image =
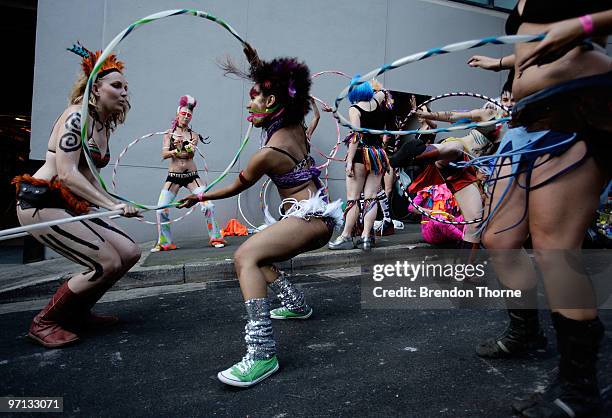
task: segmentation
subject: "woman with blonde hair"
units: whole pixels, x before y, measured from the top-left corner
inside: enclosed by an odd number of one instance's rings
[[[110,160],[109,138],[115,128],[124,121],[129,107],[127,82],[123,74],[123,63],[113,55],[109,56],[97,75],[88,99],[83,98],[86,83],[102,51],[92,52],[78,44],[70,50],[82,56],[82,72],[70,95],[70,104],[55,122],[49,139],[44,165],[32,176],[25,174],[14,179],[17,189],[17,215],[22,226],[71,217],[89,212],[94,207],[123,211],[125,217],[139,216],[137,210],[129,205],[119,202],[102,190],[86,162],[81,140],[81,102],[89,99],[89,115],[92,121],[87,133],[87,143],[91,157],[98,170],[106,166]],[[92,328],[111,325],[119,321],[115,316],[99,316],[92,313],[91,308],[140,258],[140,249],[132,239],[113,222],[98,218],[33,230],[33,237],[59,254],[85,267],[85,271],[75,274],[60,286],[47,305],[33,319],[27,336],[48,348],[61,347],[78,340],[80,331]]]

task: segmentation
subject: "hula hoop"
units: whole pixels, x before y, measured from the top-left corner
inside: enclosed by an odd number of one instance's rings
[[[117,185],[116,179],[117,171],[120,161],[127,153],[130,148],[142,140],[147,139],[155,135],[164,135],[168,134],[168,131],[161,131],[147,134],[130,142],[121,152],[114,164],[112,174],[112,186],[114,191],[116,191]],[[191,214],[195,209],[195,204],[183,215],[175,219],[172,219],[168,221],[159,223],[161,225],[171,224],[179,221]],[[204,182],[206,186],[208,182],[208,167],[204,155],[200,151],[197,145],[195,148],[200,156],[204,159],[204,171],[206,179]],[[138,221],[152,225],[158,225],[158,223],[146,220],[142,218],[137,218]],[[183,135],[178,135],[174,135],[180,137]]]
[[[386,134],[391,135],[399,135],[426,134],[442,132],[449,132],[488,126],[508,121],[511,118],[501,118],[488,121],[455,126],[444,128],[440,128],[425,130],[376,130],[358,127],[353,126],[348,119],[339,113],[338,107],[341,101],[347,97],[349,92],[357,85],[364,83],[386,72],[414,62],[426,59],[434,56],[481,47],[488,44],[503,45],[513,44],[527,42],[536,42],[544,39],[545,34],[537,35],[515,35],[509,36],[491,37],[475,40],[471,40],[447,45],[440,48],[434,48],[404,57],[369,72],[342,90],[335,100],[332,110],[334,117],[338,120],[340,124],[356,132],[367,133],[378,135]]]
[[[270,212],[269,211],[269,207],[266,200],[267,200],[267,194],[269,187],[270,182],[268,181],[262,185],[262,188],[260,194],[260,208],[264,216],[264,220],[266,217],[266,211]]]
[[[441,210],[433,210],[429,213],[432,215],[439,215],[444,216],[447,220],[453,218],[451,219],[455,219],[455,217],[449,213]],[[421,221],[421,224],[426,223],[431,221]]]
[[[264,216],[264,224],[266,217],[266,212],[267,204],[265,203],[266,195],[270,182],[271,184],[271,179],[267,178],[262,185],[259,195],[260,204],[260,208]],[[259,230],[260,228],[252,223],[243,212],[241,204],[241,200],[242,192],[238,196],[238,208],[239,212],[244,220],[255,230]]]
[[[154,132],[146,134],[132,141],[127,145],[124,148],[119,154],[117,159],[114,164],[112,174],[111,182],[113,190],[116,190],[117,186],[116,178],[118,166],[121,160],[127,153],[130,148],[135,145],[141,140],[149,138],[156,135],[164,135],[168,132],[164,131]]]
[[[243,211],[241,205],[241,199],[242,193],[241,193],[238,195],[237,202],[239,212],[242,217],[246,222],[252,229],[256,230],[259,228],[256,226],[252,223],[250,221],[246,216]]]
[[[340,148],[342,141],[340,126],[337,120],[335,120],[336,130],[336,142],[330,151],[330,155],[327,155],[322,151],[313,145],[309,137],[308,140],[314,150],[321,156],[326,159],[326,162],[316,167],[320,170],[324,169],[323,179],[324,189],[327,195],[329,192],[329,187],[328,183],[329,179],[329,165],[331,161],[344,161],[344,159],[339,159],[335,158]],[[315,73],[311,76],[311,80],[325,74],[334,74],[342,76],[348,79],[351,77],[342,71],[332,70],[326,70]],[[315,96],[311,96],[312,99],[326,107],[331,108],[329,104]],[[261,193],[260,196],[260,204],[265,215],[265,206],[266,208],[265,196],[262,204],[261,202]]]
[[[225,29],[244,46],[247,45],[246,41],[228,24],[222,19],[216,17],[208,13],[194,9],[175,9],[158,12],[145,17],[134,22],[125,29],[115,36],[103,51],[96,63],[87,81],[83,97],[86,98],[83,102],[81,109],[81,140],[82,146],[85,152],[85,159],[93,175],[104,191],[116,199],[129,203],[138,208],[146,210],[156,210],[175,206],[179,203],[173,202],[164,206],[145,205],[136,202],[114,193],[109,190],[104,180],[96,168],[92,158],[91,153],[86,141],[89,123],[88,100],[95,79],[103,64],[116,46],[131,33],[136,29],[145,24],[165,18],[184,14],[206,19],[218,24]],[[230,164],[219,176],[219,177],[209,184],[205,190],[207,191],[224,178],[232,167],[238,160],[240,154],[248,141],[252,126],[251,124],[234,158]]]
[[[335,120],[336,124],[337,140],[329,155],[324,154],[321,150],[313,146],[313,147],[318,154],[327,160],[326,162],[316,167],[319,169],[327,168],[329,164],[332,160],[337,161],[343,161],[345,160],[336,159],[335,157],[340,147],[342,141],[339,121]],[[335,70],[326,70],[315,73],[311,77],[312,80],[322,75],[331,74],[339,75],[348,79],[351,78],[347,74],[341,71]],[[321,104],[326,107],[331,108],[329,104],[315,96],[311,96],[315,101]],[[327,186],[327,180],[326,182],[326,188]]]
[[[36,223],[34,224],[6,229],[0,231],[0,241],[7,239],[11,239],[18,236],[23,236],[22,233],[28,233],[33,230],[80,221],[90,219],[106,217],[114,218],[115,216],[119,216],[123,214],[123,209],[108,211],[90,213],[82,215],[65,218],[57,219],[50,221]]]
[[[425,101],[419,105],[417,105],[417,109],[430,103],[438,100],[450,97],[471,97],[483,100],[493,104],[506,112],[510,113],[510,109],[502,104],[497,102],[493,99],[487,96],[478,93],[464,92],[450,92],[433,97]],[[414,114],[417,110],[416,109],[410,111],[407,116],[408,117]]]

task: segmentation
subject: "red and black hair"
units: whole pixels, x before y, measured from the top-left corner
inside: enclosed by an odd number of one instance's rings
[[[310,110],[310,92],[311,82],[309,69],[306,64],[297,60],[297,58],[284,58],[276,58],[271,61],[260,61],[257,66],[252,66],[249,73],[249,78],[254,82],[258,84],[262,92],[265,96],[274,95],[279,105],[284,108],[283,117],[288,125],[301,124],[305,116]]]
[[[241,72],[229,61],[221,65],[226,74],[234,74],[252,81],[257,84],[265,96],[274,95],[279,106],[284,108],[283,116],[287,125],[294,125],[301,124],[310,110],[310,89],[311,85],[310,70],[306,64],[293,57],[281,57],[268,61],[257,59],[252,62],[248,73]]]

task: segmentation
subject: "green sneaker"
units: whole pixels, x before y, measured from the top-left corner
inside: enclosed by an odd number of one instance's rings
[[[287,319],[306,319],[310,317],[313,313],[313,309],[308,306],[305,312],[298,313],[290,310],[284,307],[277,308],[270,311],[270,319],[278,319],[282,320]]]
[[[279,368],[277,356],[273,356],[272,358],[265,360],[254,360],[244,357],[240,362],[229,368],[218,373],[218,379],[222,382],[231,386],[244,387],[249,387],[258,383],[276,372]]]

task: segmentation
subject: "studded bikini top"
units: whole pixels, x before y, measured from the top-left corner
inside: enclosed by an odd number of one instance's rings
[[[312,180],[317,180],[321,173],[321,171],[317,168],[314,160],[310,155],[306,155],[303,159],[299,161],[285,150],[271,146],[265,146],[262,148],[269,148],[286,155],[294,161],[295,165],[292,169],[285,173],[279,175],[273,174],[268,174],[273,183],[278,187],[284,189],[296,187],[304,184]]]

